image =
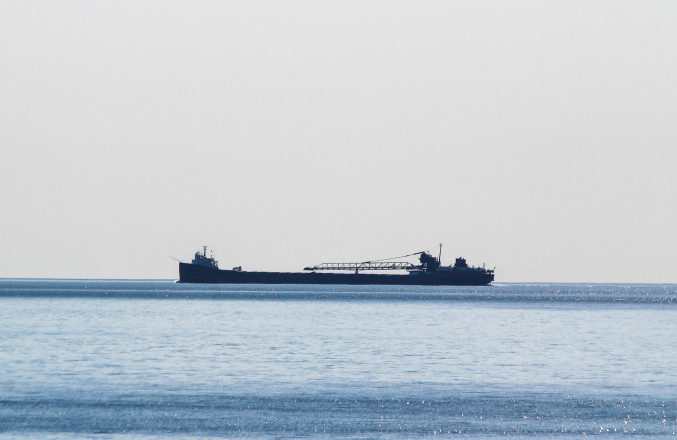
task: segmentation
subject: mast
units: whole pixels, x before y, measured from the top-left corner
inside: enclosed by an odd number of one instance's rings
[[[442,243],[440,243],[439,246],[439,255],[438,260],[441,266],[441,257],[442,247]]]

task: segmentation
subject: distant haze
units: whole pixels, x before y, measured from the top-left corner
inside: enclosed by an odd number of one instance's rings
[[[204,243],[214,249],[222,268],[293,270],[324,262],[361,261],[429,250],[435,254],[443,242],[443,264],[463,255],[470,264],[496,266],[496,281],[677,282],[677,2],[671,1],[199,1],[0,1],[0,277],[177,278],[177,264],[170,256],[188,261]]]

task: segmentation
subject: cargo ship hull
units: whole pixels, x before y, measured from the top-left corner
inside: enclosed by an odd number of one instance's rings
[[[428,272],[423,271],[406,274],[321,273],[317,272],[271,272],[227,270],[181,262],[179,266],[179,282],[185,283],[238,284],[328,284],[351,285],[421,285],[444,286],[478,286],[487,285],[494,280],[494,276],[491,272],[475,270],[468,270]]]

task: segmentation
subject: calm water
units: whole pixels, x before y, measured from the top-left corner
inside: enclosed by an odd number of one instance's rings
[[[642,438],[676,438],[677,428],[677,285],[508,284],[482,288],[347,286],[206,286],[177,284],[167,281],[98,281],[0,280],[0,438],[300,438],[419,438],[440,435],[471,438],[579,438],[583,435]]]

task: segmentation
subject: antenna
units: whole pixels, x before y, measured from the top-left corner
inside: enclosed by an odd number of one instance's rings
[[[441,257],[442,247],[442,243],[440,243],[439,246],[439,255],[438,260],[441,266]]]

